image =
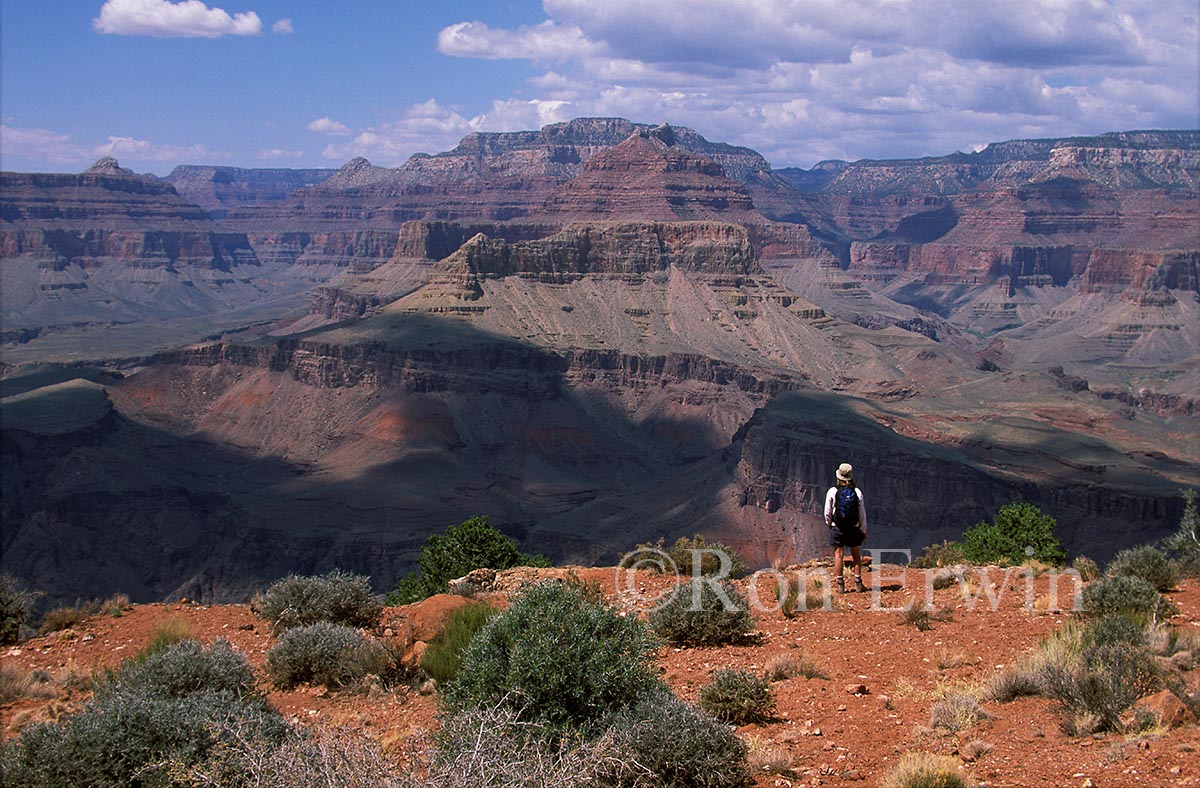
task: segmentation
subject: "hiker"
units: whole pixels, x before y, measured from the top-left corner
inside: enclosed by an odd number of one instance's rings
[[[834,548],[834,569],[838,590],[845,593],[844,564],[844,548],[850,546],[855,575],[855,589],[860,592],[866,590],[862,580],[862,565],[860,547],[867,535],[865,508],[862,491],[855,486],[853,478],[853,466],[848,463],[842,463],[835,472],[836,484],[828,490],[825,500],[824,513],[825,521],[830,530],[830,543]]]

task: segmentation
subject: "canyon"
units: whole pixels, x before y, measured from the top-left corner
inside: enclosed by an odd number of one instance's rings
[[[1009,500],[1029,500],[1057,518],[1067,550],[1098,559],[1173,531],[1183,504],[1178,490],[1200,485],[1196,395],[1200,380],[1200,132],[1125,132],[1091,138],[999,142],[977,153],[906,161],[823,162],[808,170],[774,169],[753,150],[708,141],[693,130],[600,117],[550,125],[538,131],[468,135],[456,148],[388,170],[357,158],[335,172],[186,167],[159,181],[104,160],[82,175],[3,174],[0,208],[0,281],[3,285],[2,464],[5,569],[64,599],[123,591],[138,599],[239,600],[285,572],[315,573],[335,566],[368,574],[382,591],[409,569],[426,536],[481,513],[529,550],[577,563],[610,563],[638,543],[700,532],[739,548],[756,565],[810,558],[825,549],[819,506],[837,463],[851,461],[866,495],[874,548],[917,551],[988,517]]]

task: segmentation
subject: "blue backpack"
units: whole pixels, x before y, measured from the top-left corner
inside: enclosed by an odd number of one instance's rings
[[[834,502],[833,521],[840,528],[857,527],[859,521],[860,503],[856,488],[851,486],[837,488]]]

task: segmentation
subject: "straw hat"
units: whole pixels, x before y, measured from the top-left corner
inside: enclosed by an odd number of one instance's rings
[[[842,463],[838,468],[835,475],[838,480],[848,482],[853,481],[853,468],[851,464],[847,463]]]

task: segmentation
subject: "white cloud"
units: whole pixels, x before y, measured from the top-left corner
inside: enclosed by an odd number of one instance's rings
[[[381,166],[399,166],[414,153],[421,152],[433,153],[453,147],[461,137],[478,129],[478,120],[469,119],[453,108],[442,106],[434,98],[426,102],[410,106],[396,120],[361,132],[350,141],[328,145],[322,152],[323,158],[342,163],[360,155]]]
[[[299,159],[303,158],[304,153],[300,150],[287,150],[275,148],[274,149],[260,150],[256,155],[256,159],[261,160],[278,160]]]
[[[352,134],[351,128],[327,116],[311,121],[306,128],[311,131],[321,134],[336,136],[347,136]]]
[[[107,142],[96,146],[92,150],[93,156],[110,156],[120,159],[124,157],[134,161],[153,162],[198,163],[233,158],[231,153],[211,150],[202,144],[187,146],[166,145],[129,137],[109,136]]]
[[[777,165],[810,164],[822,158],[929,155],[969,148],[980,140],[1095,133],[1136,127],[1195,128],[1195,97],[1200,90],[1200,49],[1195,46],[1197,15],[1194,0],[984,0],[967,5],[958,0],[701,0],[684,3],[646,3],[642,0],[544,0],[546,23],[502,30],[467,21],[442,30],[438,48],[445,54],[477,58],[523,58],[555,68],[527,81],[520,93],[495,101],[485,113],[462,121],[473,130],[504,130],[518,123],[585,115],[619,115],[640,121],[690,125],[710,138],[755,147]]]
[[[444,28],[438,35],[438,50],[447,55],[488,59],[528,59],[536,62],[555,61],[575,58],[596,47],[587,40],[578,27],[563,27],[549,20],[539,25],[531,27],[525,26],[512,30],[494,29],[479,21],[458,23]]]
[[[232,15],[220,8],[210,8],[198,0],[182,0],[176,3],[165,0],[106,0],[93,22],[94,29],[101,33],[121,35],[140,35],[164,38],[181,37],[217,38],[225,35],[256,36],[262,34],[263,24],[257,14],[251,11]]]
[[[41,128],[19,128],[0,124],[0,157],[7,159],[13,158],[43,160],[56,164],[67,164],[87,161],[91,152],[87,147],[75,142],[70,136]]]
[[[294,28],[292,20],[289,18],[281,18],[272,25],[272,32],[276,34],[290,34],[294,33]]]

